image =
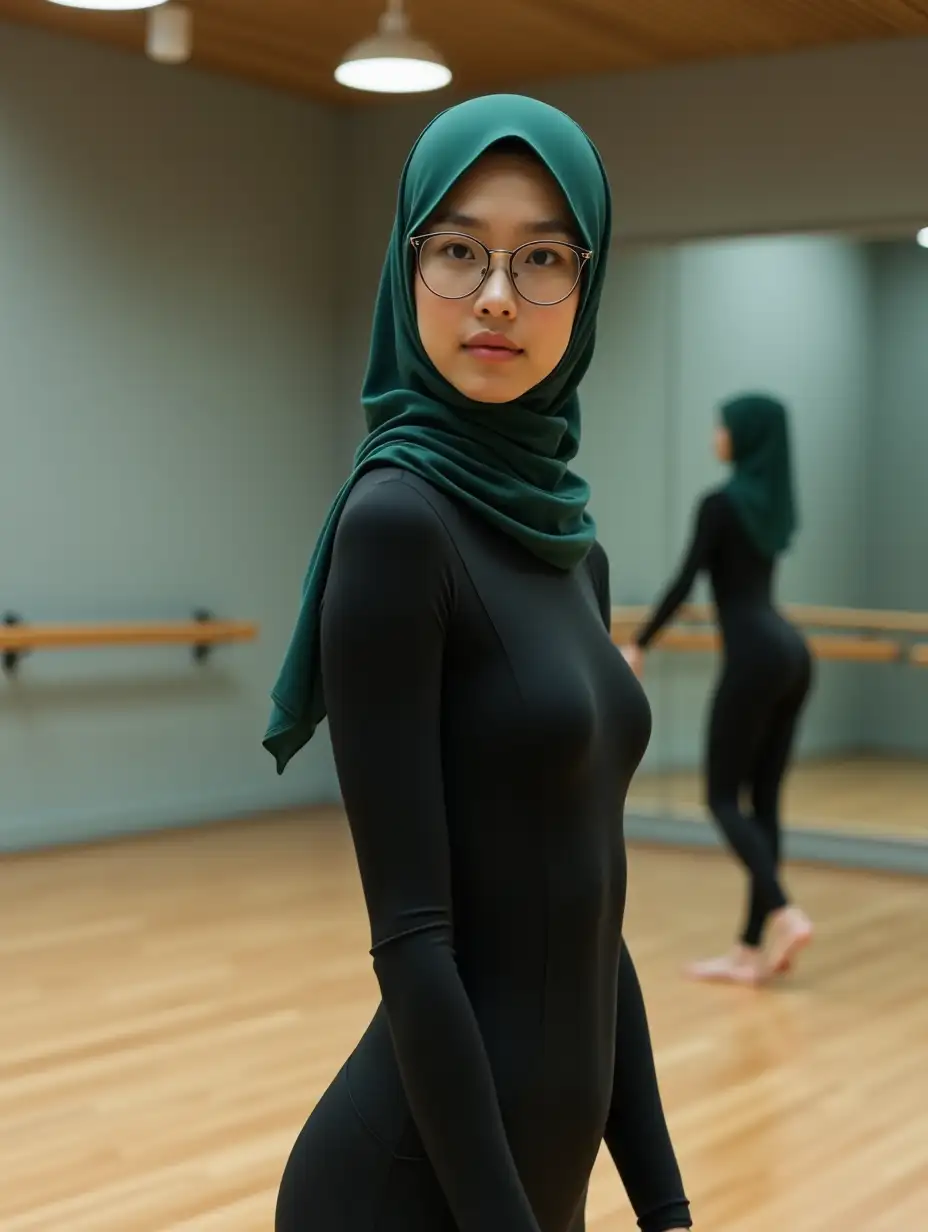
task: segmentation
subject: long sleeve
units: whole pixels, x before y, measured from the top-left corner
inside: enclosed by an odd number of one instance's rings
[[[650,618],[634,639],[641,649],[645,649],[659,632],[671,619],[690,593],[699,572],[707,566],[717,533],[718,521],[718,496],[714,494],[703,498],[696,515],[695,524],[682,564]]]
[[[689,1207],[661,1101],[644,1001],[632,959],[623,941],[618,977],[617,1008],[617,1036],[612,1100],[604,1138],[635,1212],[642,1232],[660,1232],[692,1226]]]
[[[453,550],[442,523],[422,495],[399,478],[380,480],[347,506],[339,525],[323,607],[322,630],[323,677],[332,743],[370,920],[374,965],[406,1095],[424,1147],[460,1232],[540,1232],[508,1144],[495,1086],[480,1030],[456,963],[447,829],[444,810],[440,734],[440,702],[445,634],[454,605]]]

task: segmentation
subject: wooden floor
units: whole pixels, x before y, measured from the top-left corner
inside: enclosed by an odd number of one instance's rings
[[[271,1232],[277,1180],[298,1128],[370,1017],[376,998],[359,887],[343,825],[337,815],[317,814],[169,834],[88,849],[15,857],[0,862],[0,1227],[5,1232]],[[819,924],[818,939],[796,976],[765,992],[692,986],[677,975],[682,961],[726,943],[740,906],[740,883],[732,865],[714,853],[632,850],[627,933],[645,987],[664,1094],[699,1230],[710,1232],[898,1232],[928,1227],[928,883],[823,869],[791,869],[790,883]],[[632,1232],[634,1221],[607,1157],[598,1161],[589,1204],[589,1232]]]
[[[783,810],[785,821],[792,827],[928,842],[928,759],[863,756],[820,759],[798,764],[789,775],[784,789]],[[667,773],[638,774],[635,778],[629,800],[630,806],[642,811],[677,814],[692,819],[705,819],[703,775],[696,770]]]

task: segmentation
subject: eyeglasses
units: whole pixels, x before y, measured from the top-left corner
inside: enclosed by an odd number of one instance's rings
[[[517,293],[528,302],[543,306],[552,306],[566,299],[578,284],[584,268],[593,255],[592,250],[561,241],[535,241],[524,244],[513,250],[487,248],[482,242],[467,234],[452,232],[438,232],[411,237],[410,242],[416,254],[419,275],[427,288],[442,299],[462,299],[474,294],[483,284],[489,274],[491,254],[502,253],[509,257],[509,277]]]

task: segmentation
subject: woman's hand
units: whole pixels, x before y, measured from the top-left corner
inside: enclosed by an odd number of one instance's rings
[[[640,679],[643,673],[644,659],[644,655],[640,647],[633,643],[629,643],[621,647],[621,652],[626,661],[636,676]]]

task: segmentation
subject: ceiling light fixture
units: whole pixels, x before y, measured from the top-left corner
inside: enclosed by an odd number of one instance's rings
[[[429,45],[411,36],[401,0],[388,0],[387,8],[379,21],[377,34],[358,43],[350,48],[335,71],[335,80],[346,87],[373,92],[394,94],[426,92],[442,88],[450,82],[452,75],[442,57]]]
[[[916,237],[917,243],[923,247],[928,248],[928,227],[923,227],[918,232]]]
[[[146,52],[149,58],[161,64],[176,65],[186,62],[191,57],[193,38],[193,15],[191,9],[182,4],[169,3],[148,13],[146,33]]]
[[[99,11],[127,11],[154,8],[167,2],[167,0],[49,0],[49,2],[66,7]]]

